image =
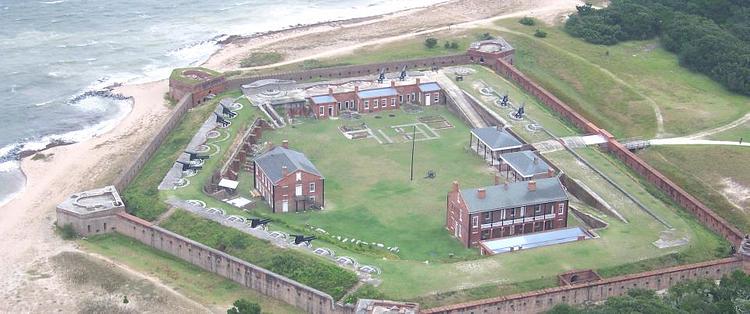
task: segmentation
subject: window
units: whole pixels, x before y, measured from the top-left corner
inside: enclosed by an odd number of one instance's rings
[[[301,172],[297,172],[296,175],[296,179],[297,181],[301,181],[302,179],[302,174]]]
[[[542,210],[541,205],[535,205],[534,210],[534,214],[537,215],[541,214],[542,212]]]
[[[472,216],[472,225],[474,228],[478,227],[478,216]]]
[[[380,101],[376,99],[375,101],[374,99],[373,108],[378,108],[379,102]]]
[[[412,102],[415,101],[416,97],[416,95],[417,94],[413,93],[410,95],[410,99]]]
[[[387,99],[388,98],[382,98],[381,101],[381,107],[383,108],[387,107],[388,104]]]
[[[391,99],[391,107],[396,107],[396,98],[394,97],[392,98]]]
[[[512,208],[508,210],[509,212],[509,218],[511,218],[511,219],[515,217],[515,210],[516,209]]]
[[[434,102],[437,103],[439,102],[439,93],[435,93],[434,96]]]
[[[481,235],[481,239],[484,240],[489,239],[490,237],[490,230],[482,230]]]
[[[485,212],[484,214],[483,212],[484,218],[484,222],[490,222],[491,220],[491,212]]]
[[[297,184],[296,187],[295,192],[295,196],[301,196],[302,194],[302,186],[301,184]]]
[[[315,192],[315,183],[313,182],[314,183],[310,183],[309,186],[309,192],[311,193]]]
[[[565,207],[565,203],[560,203],[558,206],[558,214],[563,214],[564,212]]]
[[[322,116],[323,116],[325,111],[324,110],[324,106],[319,106],[319,115]]]
[[[398,97],[399,99],[399,103],[403,103],[403,95],[399,95]]]
[[[519,217],[524,217],[525,213],[525,206],[523,206],[520,208],[520,212]]]
[[[369,109],[369,100],[365,100],[364,103],[364,108],[365,110]]]

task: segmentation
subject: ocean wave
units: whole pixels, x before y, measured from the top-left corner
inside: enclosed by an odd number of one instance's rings
[[[54,1],[44,1],[39,3],[46,4],[56,4],[63,3],[66,1],[64,0],[58,0]]]
[[[47,73],[47,76],[51,78],[61,78],[63,79],[71,77],[74,74],[70,73],[56,71],[52,71]]]

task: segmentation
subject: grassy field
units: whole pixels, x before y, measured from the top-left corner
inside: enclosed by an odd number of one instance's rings
[[[194,301],[221,310],[228,308],[237,299],[244,298],[260,305],[265,313],[302,313],[298,309],[285,303],[264,296],[252,290],[247,289],[227,279],[203,270],[169,254],[156,250],[132,239],[118,234],[111,235],[97,236],[77,241],[85,250],[112,258],[132,269],[152,277],[158,278],[161,282]]]
[[[742,138],[744,142],[750,141],[750,121],[740,125],[722,132],[714,134],[707,138],[714,140],[735,141],[739,141],[740,138]]]
[[[750,158],[750,149],[743,147],[695,146],[683,146],[681,147],[651,147],[639,153],[641,157],[687,191],[698,198],[710,208],[745,232],[750,232],[750,216],[746,210],[750,205],[750,170],[747,166],[747,162]]]
[[[516,49],[516,66],[597,124],[619,137],[652,137],[658,129],[653,107],[658,106],[663,118],[665,135],[683,135],[722,125],[737,119],[750,110],[750,102],[747,97],[731,93],[706,76],[692,72],[680,66],[675,55],[663,49],[656,40],[642,41],[630,41],[611,46],[592,45],[570,36],[557,27],[545,27],[549,37],[541,39],[532,36],[536,28],[520,25],[514,18],[497,22],[502,29],[497,33],[509,40]]]

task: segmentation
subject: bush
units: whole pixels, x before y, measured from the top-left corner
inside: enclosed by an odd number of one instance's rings
[[[489,33],[483,33],[477,37],[481,40],[490,40],[496,38]]]
[[[71,240],[77,238],[78,235],[71,224],[66,224],[59,228],[61,236],[64,240]]]
[[[445,50],[446,49],[450,49],[450,42],[448,42],[446,41],[444,45]]]
[[[275,52],[253,52],[247,57],[241,60],[240,65],[242,67],[253,67],[266,65],[273,64],[279,62],[283,59],[283,55],[279,53]]]
[[[438,40],[435,38],[430,37],[426,39],[425,40],[424,44],[429,50],[437,46]]]
[[[524,25],[531,26],[535,25],[536,23],[534,19],[530,17],[524,17],[519,20],[519,23]]]
[[[452,49],[458,49],[459,47],[458,43],[456,42],[451,42],[450,47]]]
[[[540,29],[537,29],[534,34],[535,37],[543,38],[547,37],[547,32],[544,31]]]
[[[233,307],[227,310],[227,314],[261,314],[261,307],[257,304],[249,301],[245,299],[238,299],[233,303]]]
[[[353,293],[348,296],[344,301],[344,303],[349,304],[354,304],[360,299],[388,299],[385,295],[372,285],[366,284],[361,287]]]

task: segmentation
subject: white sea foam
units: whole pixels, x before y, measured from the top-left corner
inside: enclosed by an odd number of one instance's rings
[[[66,1],[64,0],[58,0],[56,1],[48,1],[42,2],[40,3],[47,4],[58,4],[63,3]]]

